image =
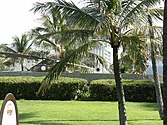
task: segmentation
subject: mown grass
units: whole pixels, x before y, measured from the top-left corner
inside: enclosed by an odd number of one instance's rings
[[[74,101],[42,101],[24,100],[21,100],[17,101],[19,111],[19,115],[20,119],[19,118],[20,125],[119,125],[118,117],[117,102],[104,102]],[[131,125],[162,125],[162,122],[159,117],[156,104],[154,103],[135,103],[127,102],[126,104],[127,108],[128,124]]]

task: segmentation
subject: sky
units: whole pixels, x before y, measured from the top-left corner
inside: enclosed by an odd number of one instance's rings
[[[31,29],[40,25],[37,19],[40,17],[39,14],[35,14],[31,11],[29,10],[33,7],[33,3],[37,2],[41,2],[52,1],[54,0],[0,0],[0,44],[5,43],[5,44],[9,44],[12,43],[12,37],[17,36],[19,36],[20,38],[21,34],[22,34],[29,31]],[[72,0],[73,2],[77,4],[78,2],[78,0]]]

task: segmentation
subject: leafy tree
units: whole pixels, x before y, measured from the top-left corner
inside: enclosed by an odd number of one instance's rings
[[[126,108],[125,103],[124,92],[121,77],[119,64],[118,57],[118,50],[121,45],[124,41],[123,36],[126,36],[130,38],[130,34],[132,33],[133,25],[134,24],[139,22],[135,19],[138,18],[138,13],[142,13],[144,9],[145,9],[149,6],[153,5],[158,1],[156,0],[142,0],[144,1],[138,0],[121,0],[123,1],[115,0],[93,0],[87,1],[87,6],[80,9],[74,3],[70,2],[67,2],[63,0],[58,0],[54,2],[40,3],[36,3],[35,7],[33,8],[34,12],[45,12],[49,14],[54,13],[60,13],[62,14],[64,18],[66,18],[68,23],[73,26],[78,27],[83,31],[84,29],[85,31],[89,30],[93,31],[95,37],[96,36],[105,36],[106,39],[105,42],[108,42],[111,46],[113,50],[113,62],[114,72],[116,84],[118,100],[119,113],[120,125],[127,125]],[[51,69],[48,75],[45,79],[46,81],[46,79],[50,81],[54,78],[58,76],[67,64],[67,60],[74,59],[72,60],[80,59],[76,57],[80,57],[87,49],[84,49],[85,47],[81,49],[82,53],[77,53],[80,52],[76,50],[68,56],[62,60],[56,65]],[[80,37],[75,35],[77,34],[70,34],[71,37],[71,35],[79,38]],[[86,47],[89,47],[91,40],[87,45]],[[70,36],[69,39],[70,41]]]

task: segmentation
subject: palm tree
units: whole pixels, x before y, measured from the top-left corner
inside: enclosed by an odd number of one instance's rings
[[[127,38],[131,32],[133,28],[133,24],[136,23],[136,18],[138,18],[138,13],[142,13],[144,11],[141,11],[149,6],[153,5],[158,1],[156,0],[142,0],[144,1],[138,0],[125,0],[121,1],[117,0],[91,0],[87,1],[87,6],[80,9],[74,3],[70,2],[67,2],[63,0],[58,0],[54,2],[40,3],[36,3],[35,7],[33,8],[34,12],[40,11],[42,14],[43,12],[50,13],[60,13],[64,16],[63,17],[67,19],[67,22],[71,25],[79,28],[83,31],[84,30],[90,30],[94,32],[94,36],[105,36],[106,39],[105,42],[108,42],[111,46],[113,50],[113,63],[115,79],[117,91],[118,101],[119,113],[120,125],[127,125],[126,108],[125,104],[124,91],[122,82],[121,77],[119,64],[118,57],[118,50],[121,45],[122,42],[124,41],[123,36],[127,35]],[[66,64],[65,61],[69,60],[70,58],[74,59],[77,57],[76,54],[81,54],[76,51],[63,60],[52,68],[45,80],[48,79],[49,81],[58,76],[61,72]],[[72,34],[75,35],[77,34]]]
[[[161,87],[157,70],[157,59],[161,59],[160,58],[162,55],[162,27],[153,25],[153,21],[156,20],[162,21],[161,20],[163,13],[163,9],[161,8],[147,8],[144,16],[146,16],[146,23],[145,23],[139,27],[138,32],[141,32],[145,34],[142,34],[146,37],[147,45],[146,47],[145,45],[145,50],[148,51],[146,55],[144,56],[151,58],[148,60],[151,60],[152,64],[153,77],[154,81],[155,88],[156,92],[157,103],[159,108],[159,114],[161,119],[163,119],[163,101],[162,96]]]
[[[57,14],[52,13],[51,15],[46,15],[48,14],[42,15],[41,21],[42,23],[42,27],[38,27],[32,30],[32,34],[34,38],[34,45],[39,49],[49,50],[52,51],[52,55],[50,59],[52,63],[58,62],[66,57],[68,53],[75,50],[75,49],[81,45],[83,44],[81,42],[80,44],[78,39],[78,44],[72,42],[72,40],[77,39],[79,38],[72,37],[71,40],[69,40],[67,39],[69,35],[70,34],[76,32],[74,33],[78,36],[84,37],[85,39],[86,40],[88,36],[86,34],[91,33],[87,31],[88,33],[85,32],[85,31],[78,33],[79,32],[78,29],[73,29],[73,32],[69,25],[67,25],[65,20],[59,13]],[[71,62],[69,61],[67,66],[66,67],[65,71],[70,70],[68,71],[75,70],[80,70],[80,72],[84,71],[89,71],[91,70],[90,67],[85,64],[90,61],[91,58],[84,59],[85,56],[83,56],[83,58],[77,61],[75,65],[75,68],[73,68],[74,64],[71,68]],[[93,56],[97,58],[100,62],[100,63],[104,64],[105,62],[105,60],[101,57],[99,55],[95,54],[90,51],[89,50],[86,54],[86,56]],[[46,61],[46,60],[43,60],[43,62]],[[46,59],[48,60],[49,58]],[[53,60],[54,57],[54,62]],[[85,61],[86,59],[86,63]]]
[[[163,99],[164,103],[163,116],[164,114],[163,118],[164,117],[163,121],[163,125],[167,125],[167,0],[165,0],[164,7],[164,13],[163,28],[163,84],[164,82],[163,87]]]
[[[156,93],[157,102],[159,109],[159,114],[161,119],[163,119],[163,101],[162,96],[161,87],[158,74],[157,67],[156,59],[157,55],[160,56],[158,55],[162,55],[161,52],[162,49],[161,46],[162,48],[161,43],[161,37],[162,35],[157,33],[161,32],[160,33],[162,32],[160,31],[156,32],[153,27],[152,18],[149,14],[148,17],[148,24],[151,28],[152,27],[152,28],[153,29],[149,28],[149,32],[150,46],[151,58],[152,64],[153,76],[154,82]],[[160,37],[160,41],[159,39]]]
[[[17,36],[13,37],[13,43],[11,45],[3,44],[0,46],[2,51],[3,51],[5,52],[4,54],[12,55],[12,53],[17,55],[18,53],[18,55],[22,54],[25,55],[23,54],[28,54],[29,51],[32,45],[32,43],[30,43],[30,40],[27,34],[25,33],[21,35],[21,38],[20,38]],[[24,71],[24,58],[22,57],[21,56],[19,60],[21,67],[21,71]],[[13,62],[14,64],[17,60],[18,59],[17,56],[14,56],[13,58]],[[2,52],[0,53],[3,54]]]

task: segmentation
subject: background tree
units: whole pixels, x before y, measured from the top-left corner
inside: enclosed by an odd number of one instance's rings
[[[0,45],[1,51],[10,53],[21,54],[28,54],[29,51],[32,45],[33,44],[29,42],[31,42],[29,36],[25,33],[23,34],[22,34],[20,38],[17,36],[13,37],[13,43],[10,45],[6,44],[2,44]],[[21,71],[24,71],[24,58],[20,57],[18,59],[17,56],[13,57],[12,56],[12,60],[9,60],[13,62],[14,65],[16,61],[19,60],[21,67]]]
[[[156,92],[157,103],[159,108],[159,114],[161,119],[163,119],[163,101],[162,96],[161,87],[158,74],[157,67],[157,59],[162,56],[162,44],[161,39],[162,35],[161,32],[162,34],[162,29],[158,27],[154,26],[153,25],[153,19],[152,19],[153,17],[151,16],[151,12],[148,12],[148,26],[150,27],[149,30],[148,34],[149,36],[149,41],[150,41],[148,46],[150,47],[150,55],[152,63],[152,67],[154,83]],[[148,11],[153,11],[149,9],[148,9]],[[161,14],[161,9],[160,12]]]
[[[126,63],[129,67],[130,69],[132,66],[139,74],[144,72],[146,70],[147,66],[147,62],[151,60],[152,64],[153,77],[155,86],[157,101],[157,102],[159,109],[160,118],[163,119],[163,102],[162,98],[161,87],[157,70],[157,60],[160,60],[162,56],[162,27],[154,25],[153,22],[154,21],[161,21],[162,19],[163,9],[161,8],[149,8],[145,10],[145,14],[142,14],[141,17],[145,17],[142,19],[144,19],[143,23],[141,23],[140,27],[137,27],[136,31],[140,33],[137,34],[141,34],[141,37],[143,37],[143,42],[139,42],[142,44],[137,44],[133,42],[133,44],[128,43],[127,42],[125,46],[126,48],[124,51],[126,51],[126,53],[130,53],[125,55],[124,52],[123,52],[124,56],[123,60],[125,64]],[[137,67],[133,67],[136,66],[134,65],[137,64]],[[135,64],[134,63],[132,62],[135,62]]]

